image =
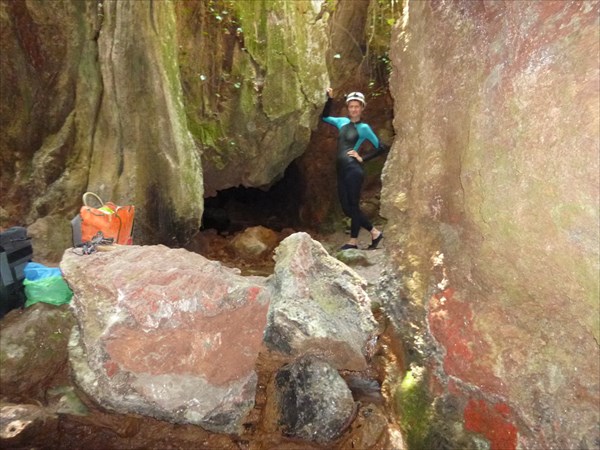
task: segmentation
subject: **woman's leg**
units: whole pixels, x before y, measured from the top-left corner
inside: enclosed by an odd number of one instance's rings
[[[343,179],[343,189],[344,197],[340,196],[340,201],[345,214],[351,218],[351,231],[350,235],[351,239],[357,239],[361,227],[369,231],[373,230],[373,226],[361,210],[359,205],[362,186],[364,176],[362,169],[355,169],[347,172]]]

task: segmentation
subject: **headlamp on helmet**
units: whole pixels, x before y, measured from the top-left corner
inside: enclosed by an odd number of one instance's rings
[[[365,98],[363,94],[359,92],[352,92],[346,96],[346,104],[347,104],[351,101],[356,100],[354,101],[359,101],[365,108],[366,104]]]

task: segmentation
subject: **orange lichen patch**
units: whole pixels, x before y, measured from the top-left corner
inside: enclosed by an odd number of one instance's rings
[[[250,287],[248,290],[248,300],[251,302],[255,301],[257,298],[261,291],[262,290],[258,287],[254,286],[255,287]]]
[[[490,441],[490,450],[515,450],[517,445],[517,429],[512,423],[508,421],[511,411],[509,406],[503,403],[498,403],[491,405],[483,400],[478,400],[470,399],[464,411],[465,428],[470,431],[482,434]]]

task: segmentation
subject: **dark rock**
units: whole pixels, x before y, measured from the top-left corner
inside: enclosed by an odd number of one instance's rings
[[[289,436],[322,443],[330,442],[339,436],[349,424],[355,411],[355,405],[350,391],[342,378],[334,367],[326,362],[314,357],[302,357],[296,361],[281,368],[278,372],[275,379],[278,397],[281,425],[285,434]]]
[[[0,392],[3,398],[9,398],[13,401],[20,399],[43,398],[43,392],[53,381],[53,377],[57,376],[68,367],[67,345],[71,328],[75,323],[75,319],[67,304],[59,307],[42,303],[38,303],[23,310],[13,310],[2,319],[0,331]]]

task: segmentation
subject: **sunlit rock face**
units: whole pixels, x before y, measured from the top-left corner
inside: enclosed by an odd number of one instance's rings
[[[391,305],[407,341],[419,354],[414,364],[427,372],[426,383],[446,426],[433,422],[432,430],[417,437],[422,442],[464,442],[485,439],[493,449],[536,448],[593,448],[598,445],[599,360],[598,249],[599,121],[598,2],[495,2],[410,2],[392,40],[393,77],[390,84],[395,101],[395,126],[397,138],[384,171],[383,213],[388,219],[386,246],[393,272],[402,276],[401,300]],[[447,426],[451,421],[462,422],[462,427]]]

